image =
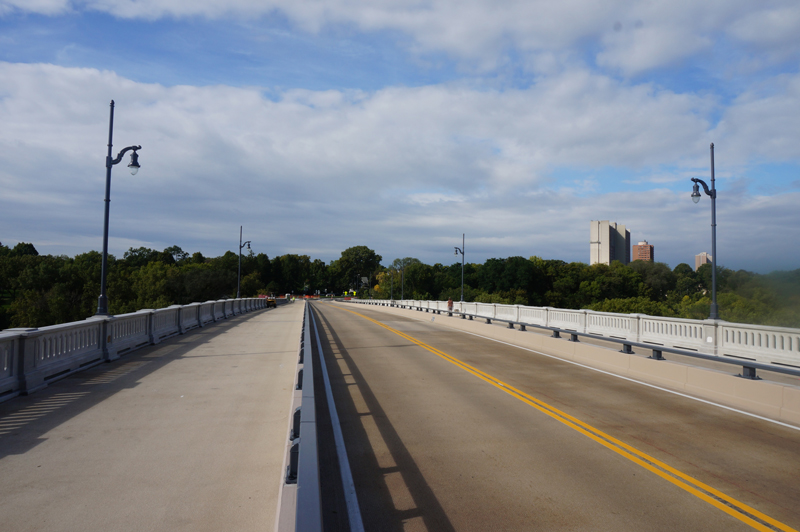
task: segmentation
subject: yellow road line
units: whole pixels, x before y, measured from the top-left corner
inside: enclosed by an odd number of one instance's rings
[[[332,307],[362,317],[444,359],[513,396],[554,419],[573,429],[701,499],[759,531],[768,532],[779,530],[786,532],[799,532],[796,530],[678,470],[546,403],[533,397],[486,373],[403,332],[399,331],[363,314],[354,311]]]

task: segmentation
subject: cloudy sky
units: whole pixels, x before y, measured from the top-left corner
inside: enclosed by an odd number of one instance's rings
[[[129,247],[163,248],[174,245],[212,257],[238,248],[239,225],[257,254],[301,253],[330,262],[347,246],[368,245],[388,261],[407,256],[448,264],[461,261],[452,254],[465,232],[468,262],[517,255],[589,262],[589,221],[606,219],[627,225],[634,242],[645,239],[655,246],[656,259],[674,266],[710,249],[710,201],[693,205],[690,177],[710,178],[709,144],[714,142],[718,193],[718,260],[729,268],[763,272],[800,267],[800,4],[795,0],[654,0],[650,1],[526,0],[191,0],[0,0],[0,243],[32,242],[41,253],[72,255],[101,248],[109,101],[115,99],[114,151],[139,143],[141,170],[134,178],[123,163],[112,170],[110,251],[120,257]]]

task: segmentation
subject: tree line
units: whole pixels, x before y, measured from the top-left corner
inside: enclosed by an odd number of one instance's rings
[[[21,243],[11,248],[0,244],[0,329],[12,327],[36,327],[82,320],[95,314],[99,295],[102,255],[96,250],[70,257],[39,254],[32,243]],[[121,259],[108,255],[107,291],[110,314],[122,314],[143,309],[236,297],[237,292],[239,256],[231,250],[218,257],[205,257],[199,252],[189,254],[176,245],[159,251],[143,247],[129,249]],[[340,258],[329,263],[303,255],[289,254],[270,258],[263,253],[255,254],[251,251],[241,256],[241,297],[254,297],[260,294],[318,294],[339,293],[357,287],[362,277],[372,276],[380,267],[381,257],[365,246],[356,246],[343,251]]]
[[[616,262],[609,265],[549,260],[536,257],[491,258],[482,264],[464,264],[464,301],[472,301],[643,314],[701,319],[707,318],[711,299],[711,265],[705,264],[695,271],[685,262],[672,269],[664,263],[636,261],[626,265]],[[262,294],[342,294],[357,291],[358,297],[461,300],[461,263],[428,265],[413,257],[397,258],[388,266],[381,266],[382,257],[366,246],[355,246],[344,250],[339,258],[328,263],[305,255],[288,254],[271,258],[262,253],[241,255],[241,297],[252,297]],[[95,313],[100,289],[101,253],[92,251],[74,257],[39,255],[32,243],[21,243],[11,248],[0,244],[0,329],[11,327],[36,327],[85,319]],[[109,256],[108,289],[109,313],[116,314],[236,296],[239,256],[231,250],[218,257],[205,257],[199,252],[191,254],[174,245],[161,251],[142,247],[129,249],[121,259]],[[763,275],[717,267],[718,304],[721,319],[734,322],[800,327],[800,269]]]

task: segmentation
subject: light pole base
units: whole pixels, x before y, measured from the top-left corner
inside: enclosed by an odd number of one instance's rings
[[[98,307],[95,315],[108,316],[108,311],[107,298],[104,294],[98,297]]]

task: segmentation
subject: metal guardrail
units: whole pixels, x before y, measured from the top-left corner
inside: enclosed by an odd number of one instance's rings
[[[410,305],[405,302],[396,303],[380,300],[367,301],[363,300],[350,300],[349,303],[386,306],[414,309],[420,311],[433,312],[437,314],[447,313],[449,316],[460,315],[462,319],[485,319],[487,324],[496,321],[508,324],[508,329],[517,326],[523,331],[530,327],[551,332],[554,338],[561,338],[562,334],[569,336],[568,341],[577,342],[579,337],[583,337],[615,343],[622,345],[621,353],[633,354],[632,348],[635,347],[652,350],[651,358],[657,360],[664,360],[663,353],[669,353],[701,359],[741,366],[742,372],[741,377],[755,380],[759,379],[756,372],[762,370],[796,376],[800,376],[800,367],[770,363],[764,363],[753,360],[745,360],[741,357],[703,353],[696,351],[657,344],[653,342],[642,342],[602,335],[595,333],[578,331],[572,328],[546,326],[542,325],[494,316],[490,317],[484,314],[471,313],[453,310],[425,307],[418,305]]]
[[[115,360],[124,354],[148,345],[157,344],[164,339],[200,327],[204,327],[232,316],[266,307],[266,299],[260,298],[210,301],[181,306],[176,305],[162,309],[147,309],[127,314],[107,316],[93,316],[83,321],[67,323],[39,328],[19,328],[0,331],[0,402],[22,394],[29,394],[45,387],[54,380],[104,361]]]

